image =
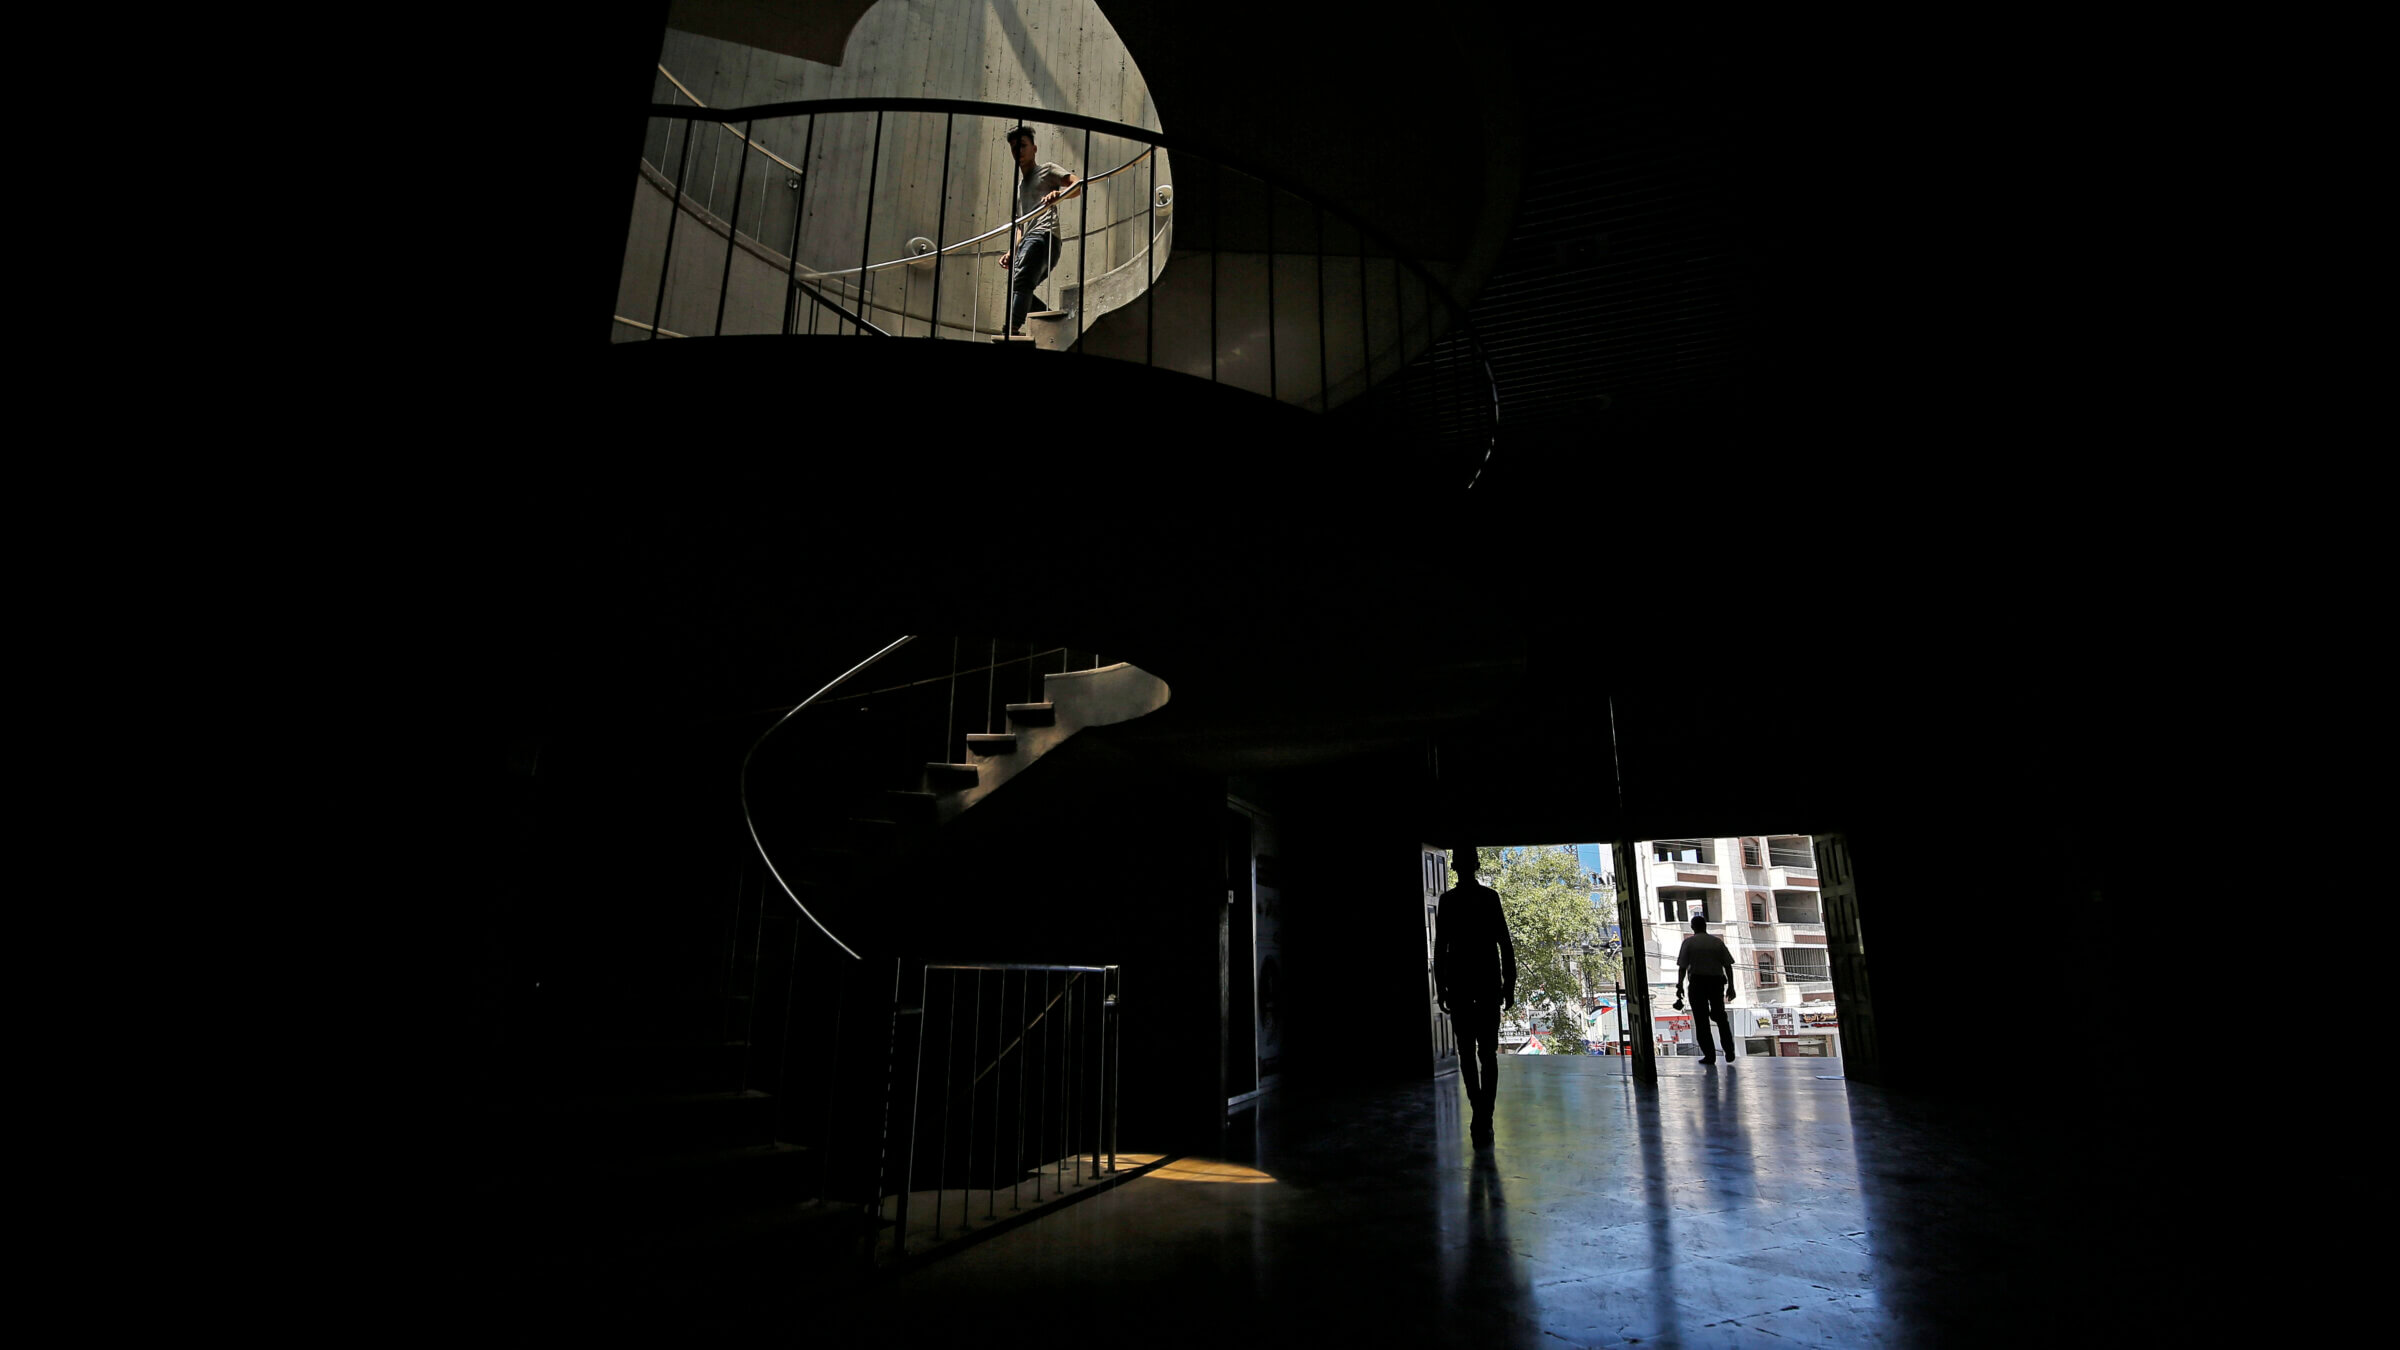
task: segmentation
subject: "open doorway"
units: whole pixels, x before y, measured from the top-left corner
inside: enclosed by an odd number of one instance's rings
[[[1622,941],[1609,847],[1598,844],[1480,846],[1477,861],[1478,879],[1499,895],[1517,965],[1517,1002],[1502,1012],[1498,1041],[1499,1054],[1614,1055],[1623,1050]],[[1458,882],[1455,869],[1444,870],[1444,889]],[[1448,1043],[1437,1025],[1437,1056]],[[1429,903],[1429,922],[1439,918]]]
[[[1815,837],[1804,833],[1749,836],[1687,837],[1635,841],[1629,851],[1636,862],[1622,898],[1643,928],[1640,980],[1652,1007],[1650,1036],[1659,1067],[1696,1063],[1704,1050],[1687,996],[1685,1008],[1676,1009],[1677,955],[1699,917],[1733,956],[1733,991],[1726,1001],[1735,1058],[1803,1058],[1837,1062],[1841,1057],[1841,1000],[1834,968],[1835,950]]]
[[[1864,990],[1858,943],[1843,939],[1839,878],[1821,869],[1820,854],[1831,850],[1839,871],[1839,839],[1790,833],[1587,843],[1493,846],[1478,849],[1479,879],[1499,894],[1518,958],[1518,1002],[1502,1016],[1499,1053],[1615,1057],[1631,1072],[1698,1072],[1704,1052],[1689,978],[1678,1007],[1678,962],[1699,918],[1733,960],[1724,1028],[1712,1029],[1706,1047],[1737,1060],[1765,1058],[1815,1060],[1827,1075],[1843,1073],[1845,1012],[1864,1016],[1864,998],[1845,1010],[1845,990]],[[1437,1027],[1437,1056],[1446,1043]]]

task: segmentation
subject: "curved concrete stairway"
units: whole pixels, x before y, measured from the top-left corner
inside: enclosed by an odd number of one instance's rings
[[[968,763],[924,763],[917,788],[885,791],[865,801],[829,836],[821,836],[786,874],[809,885],[837,888],[853,879],[865,861],[897,856],[913,833],[945,825],[1007,784],[1078,731],[1132,720],[1164,707],[1172,692],[1163,680],[1128,663],[1043,675],[1043,701],[1005,704],[1008,731],[965,736]]]
[[[1132,720],[1166,705],[1168,685],[1132,665],[1044,675],[1041,701],[1006,705],[1007,731],[967,736],[968,763],[923,763],[915,789],[870,794],[838,825],[836,841],[776,856],[777,865],[835,932],[875,957],[862,963],[832,950],[770,878],[753,874],[732,910],[721,969],[680,989],[619,989],[544,1016],[550,1031],[518,1045],[520,1097],[500,1127],[518,1162],[495,1207],[493,1227],[587,1279],[628,1251],[653,1251],[665,1234],[677,1248],[708,1251],[719,1233],[773,1228],[786,1249],[829,1260],[859,1249],[863,1221],[855,1207],[825,1202],[868,1184],[874,1145],[830,1113],[838,1102],[880,1087],[886,1034],[872,1014],[890,994],[890,953],[848,931],[838,900],[865,862],[895,859],[1017,777],[1080,730]]]

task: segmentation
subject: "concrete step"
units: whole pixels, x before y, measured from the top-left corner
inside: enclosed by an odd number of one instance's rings
[[[1017,736],[1013,733],[994,734],[969,734],[966,738],[966,747],[970,754],[981,755],[1013,754],[1017,749]]]
[[[973,788],[980,782],[977,766],[971,763],[927,763],[923,766],[922,781],[926,789],[933,791],[961,791]]]
[[[1027,703],[1011,703],[1006,705],[1007,718],[1014,724],[1024,726],[1049,726],[1055,723],[1055,704],[1050,702],[1031,702]]]
[[[884,807],[894,820],[905,826],[915,824],[928,824],[934,822],[937,805],[938,794],[931,791],[890,790],[882,794]]]

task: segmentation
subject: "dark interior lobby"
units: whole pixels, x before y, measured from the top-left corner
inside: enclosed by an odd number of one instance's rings
[[[1231,0],[1205,7],[1099,0],[1174,133],[1365,218],[1446,277],[1488,360],[1500,426],[1475,477],[1399,443],[1373,409],[1315,412],[1137,363],[976,343],[776,335],[612,344],[607,336],[668,2],[649,0],[490,20],[474,39],[511,68],[544,130],[539,241],[445,235],[409,266],[471,295],[472,334],[395,357],[429,397],[400,421],[472,405],[483,432],[426,570],[428,766],[468,819],[425,925],[442,938],[434,1076],[445,1264],[431,1292],[458,1334],[827,1344],[1100,1339],[1137,1344],[1888,1345],[2084,1342],[2131,1325],[2164,1265],[2131,1217],[2175,1169],[2117,1055],[2025,1006],[2117,981],[2100,943],[2048,941],[2132,908],[2136,785],[2147,781],[2150,526],[2112,489],[2061,490],[2075,445],[1999,394],[2034,343],[2010,292],[2031,277],[1945,166],[1988,145],[1988,68],[1967,57],[1879,61],[1862,34],[1542,11],[1520,22]],[[1840,1059],[1691,1062],[1518,1056],[1502,1060],[1496,1145],[1473,1149],[1428,1041],[1419,848],[1748,833],[1837,838],[1851,876]],[[974,1017],[1048,984],[936,985],[948,967],[1111,971],[1075,986],[1092,1020],[1096,1135],[1056,1155],[1073,1192],[1029,1214],[996,1159],[914,1191],[1016,1220],[912,1217],[897,1255],[888,1200],[943,1110],[982,1112],[1000,1086],[933,1089],[920,1043],[996,1036]],[[955,761],[960,734],[1046,726],[1121,662],[1164,683],[1164,706],[1081,728],[974,809],[873,822],[876,845],[836,848],[791,821],[842,817],[864,791],[909,798],[880,765]],[[1235,903],[1268,867],[1282,898],[1281,1054],[1271,1085],[1244,1046],[1257,998]],[[758,44],[824,42],[866,3],[683,5]],[[802,915],[760,858],[827,860]],[[913,639],[782,725],[782,714],[905,635]],[[1048,1102],[1022,1056],[993,1083]]]

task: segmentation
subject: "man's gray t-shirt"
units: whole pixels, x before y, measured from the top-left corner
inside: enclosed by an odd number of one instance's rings
[[[1029,176],[1020,172],[1014,215],[1021,217],[1036,208],[1045,194],[1066,184],[1068,171],[1056,163],[1042,161]],[[1048,235],[1056,230],[1057,214],[1054,206],[1024,222],[1021,228],[1028,242],[1038,235]]]

